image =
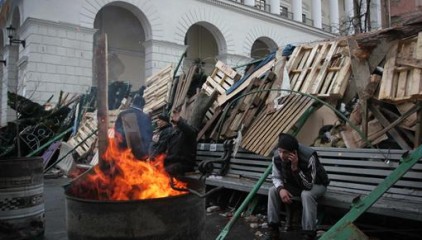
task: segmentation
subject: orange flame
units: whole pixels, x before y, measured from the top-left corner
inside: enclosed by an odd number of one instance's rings
[[[162,198],[184,194],[187,192],[178,191],[170,187],[171,179],[164,167],[164,163],[165,155],[160,155],[153,161],[142,161],[135,158],[130,149],[119,149],[114,138],[109,138],[107,150],[102,158],[103,162],[95,166],[91,172],[81,181],[77,184],[73,185],[70,190],[71,194],[75,196],[89,199],[104,200],[137,200],[157,198]],[[173,182],[176,188],[186,188],[187,184],[174,178]]]

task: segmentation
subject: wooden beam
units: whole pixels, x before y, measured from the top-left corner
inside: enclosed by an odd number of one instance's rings
[[[361,125],[364,136],[367,137],[368,130],[367,127],[367,100],[370,96],[366,94],[365,90],[370,81],[370,75],[369,64],[366,58],[360,58],[358,53],[363,50],[359,48],[359,47],[355,39],[349,37],[347,40],[349,47],[349,53],[351,57],[352,65],[352,70],[355,84],[359,98],[361,106],[362,116],[362,123]]]
[[[94,48],[95,58],[94,67],[97,86],[97,108],[98,134],[98,141],[99,163],[100,167],[104,167],[105,163],[103,157],[107,149],[108,145],[108,78],[107,45],[107,34],[99,32],[95,34],[95,44]]]
[[[422,60],[420,59],[409,58],[397,57],[396,60],[396,64],[399,65],[403,65],[407,67],[410,67],[422,69]]]
[[[374,138],[376,138],[384,134],[392,128],[399,124],[400,123],[409,116],[414,113],[420,110],[422,106],[415,105],[415,106],[410,109],[410,110],[403,114],[400,118],[396,119],[396,120],[386,127],[381,131],[380,131],[376,134],[375,134]]]
[[[386,39],[382,39],[378,45],[373,49],[368,59],[369,65],[369,69],[371,73],[375,70],[375,69],[386,56],[386,54],[396,41],[390,41]]]
[[[416,128],[414,142],[414,148],[418,147],[421,143],[422,133],[422,101],[418,101],[416,105],[420,106],[419,107],[419,109],[417,115]]]
[[[373,102],[372,104],[371,102],[368,106],[370,110],[377,119],[382,126],[386,128],[390,125],[390,123],[388,119],[381,113],[378,106],[374,106]],[[389,133],[399,145],[402,149],[408,150],[412,149],[411,148],[407,143],[401,136],[399,132],[394,128],[390,128],[392,129],[388,130]]]

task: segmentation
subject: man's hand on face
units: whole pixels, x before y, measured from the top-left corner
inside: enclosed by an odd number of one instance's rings
[[[297,171],[298,169],[298,158],[297,151],[293,151],[295,152],[290,152],[288,156],[288,159],[291,163],[291,170],[293,171]]]
[[[285,189],[281,189],[279,193],[281,199],[283,203],[289,204],[292,203],[292,195]]]

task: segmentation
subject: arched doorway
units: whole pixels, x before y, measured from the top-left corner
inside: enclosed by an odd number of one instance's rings
[[[142,13],[132,5],[126,4],[114,5],[110,4],[100,9],[95,18],[94,24],[94,28],[107,34],[108,48],[109,82],[120,81],[131,84],[133,90],[138,90],[145,82],[145,51],[144,44],[146,37],[145,28],[141,22],[140,18],[144,17]]]
[[[185,39],[185,45],[189,46],[187,47],[186,57],[183,66],[183,70],[186,72],[189,67],[193,64],[197,64],[203,69],[205,74],[208,75],[211,73],[214,68],[216,61],[216,57],[219,53],[218,49],[219,49],[217,41],[212,32],[215,27],[208,23],[204,22],[200,22],[193,25],[189,28],[186,34]]]
[[[251,50],[251,58],[258,59],[265,57],[265,56],[274,51],[277,50],[277,45],[274,41],[267,37],[259,37],[253,44]]]

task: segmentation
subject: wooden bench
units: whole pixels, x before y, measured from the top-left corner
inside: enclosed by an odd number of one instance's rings
[[[362,197],[368,194],[394,170],[398,165],[404,150],[372,149],[317,148],[313,148],[317,151],[321,162],[324,166],[331,181],[326,193],[320,201],[320,205],[325,205],[333,207],[349,209],[353,199],[358,196]],[[368,211],[377,214],[415,220],[422,221],[422,159],[410,170],[379,199]],[[214,163],[214,168],[211,175],[206,178],[206,184],[210,186],[222,186],[229,189],[247,192],[251,190],[267,168],[271,162],[271,158],[258,155],[240,148],[236,154],[232,152],[226,175],[218,177],[222,164]],[[202,161],[219,160],[224,154],[223,144],[200,143],[197,148],[197,159],[198,163]],[[269,189],[272,185],[270,174],[259,190],[258,194],[267,195]]]

